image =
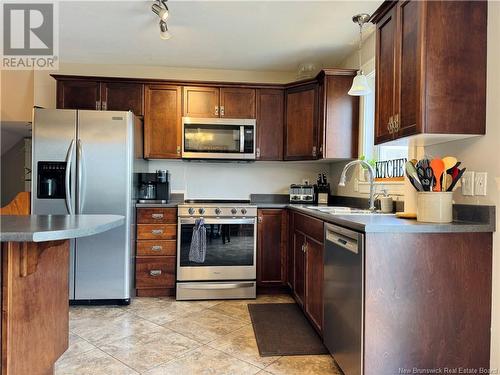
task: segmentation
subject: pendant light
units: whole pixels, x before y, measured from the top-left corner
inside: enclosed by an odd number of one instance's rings
[[[357,74],[353,80],[352,86],[348,92],[349,95],[354,96],[362,96],[370,94],[371,90],[368,84],[366,77],[363,73],[361,67],[362,63],[361,60],[362,38],[362,30],[363,26],[369,19],[371,15],[365,14],[359,14],[352,17],[353,22],[359,25],[359,44],[358,48],[359,68]]]

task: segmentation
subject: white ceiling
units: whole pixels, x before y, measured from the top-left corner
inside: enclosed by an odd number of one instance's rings
[[[159,36],[158,17],[151,12],[151,1],[68,1],[59,3],[60,38],[60,57],[62,62],[156,65],[175,67],[208,68],[271,71],[295,71],[300,63],[315,63],[318,67],[335,66],[357,47],[358,28],[351,20],[352,15],[363,12],[372,13],[382,1],[184,1],[168,1],[171,14],[167,24],[174,38],[162,41]]]

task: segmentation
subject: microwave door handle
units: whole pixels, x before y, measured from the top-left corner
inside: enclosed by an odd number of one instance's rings
[[[74,215],[72,207],[71,196],[70,182],[71,178],[71,171],[73,151],[74,151],[75,140],[73,139],[70,144],[67,154],[66,159],[65,182],[65,201],[66,205],[69,215]]]
[[[244,153],[245,134],[244,127],[245,126],[240,126],[240,153]]]

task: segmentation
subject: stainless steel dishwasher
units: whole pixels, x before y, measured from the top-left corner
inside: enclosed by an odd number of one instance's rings
[[[323,329],[324,343],[342,370],[345,375],[361,375],[363,370],[363,296],[364,250],[364,234],[331,224],[325,224],[324,278],[324,325]]]

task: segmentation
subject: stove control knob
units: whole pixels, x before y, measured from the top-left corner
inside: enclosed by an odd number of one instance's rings
[[[246,208],[242,208],[241,211],[241,212],[244,216],[247,212],[247,209]]]
[[[191,215],[193,215],[195,212],[194,207],[193,209],[192,207],[188,209],[188,213]]]
[[[220,208],[216,208],[215,211],[216,215],[220,215],[221,213],[221,209]]]
[[[205,213],[205,209],[203,208],[199,208],[198,212],[199,212],[200,215],[203,215]]]
[[[231,212],[234,216],[237,212],[237,209],[236,208],[232,208],[231,211]]]

